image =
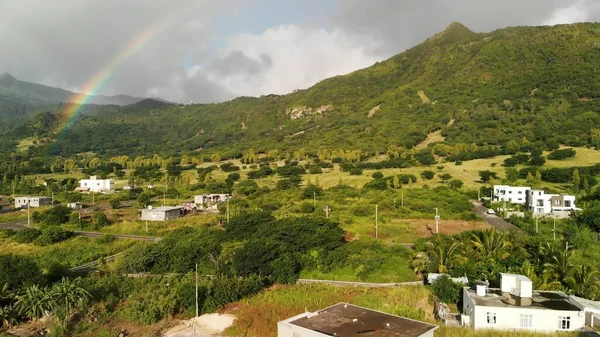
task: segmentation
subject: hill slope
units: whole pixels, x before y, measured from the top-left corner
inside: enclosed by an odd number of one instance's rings
[[[504,144],[509,141],[525,138],[531,141],[580,145],[592,143],[591,130],[600,126],[600,24],[580,24],[551,27],[521,27],[507,28],[484,34],[474,33],[459,23],[453,23],[447,29],[414,48],[363,70],[325,80],[308,89],[281,96],[271,95],[258,98],[241,97],[226,103],[184,106],[121,108],[100,115],[84,117],[54,143],[52,153],[64,155],[88,151],[109,155],[118,154],[136,155],[157,153],[170,154],[211,149],[228,152],[240,152],[248,147],[262,152],[275,149],[289,151],[302,148],[314,152],[320,149],[359,149],[368,153],[385,152],[389,146],[413,147],[425,139],[428,133],[441,129],[448,143]]]

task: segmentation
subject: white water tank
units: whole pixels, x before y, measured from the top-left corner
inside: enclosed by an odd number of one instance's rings
[[[486,286],[484,285],[476,285],[476,292],[477,296],[485,297],[486,295]]]

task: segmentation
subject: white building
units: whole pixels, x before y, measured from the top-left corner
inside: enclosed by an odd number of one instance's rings
[[[35,208],[39,207],[50,206],[52,205],[52,198],[43,196],[32,196],[30,197],[16,197],[15,200],[15,208],[19,209],[20,208],[27,208],[29,203],[29,207]]]
[[[540,332],[571,331],[580,331],[585,328],[586,318],[582,307],[576,300],[562,292],[554,291],[537,291],[532,289],[532,281],[523,275],[501,274],[501,289],[488,288],[483,285],[477,285],[475,290],[468,288],[463,288],[463,312],[461,316],[463,325],[468,325],[475,329],[526,330]]]
[[[344,303],[340,303],[316,312],[306,312],[282,321],[278,322],[278,337],[330,337],[334,336],[345,337],[358,337],[362,336],[375,337],[433,337],[437,326],[414,320]]]
[[[527,198],[527,193],[532,187],[517,186],[501,185],[493,185],[493,201],[500,202],[508,202],[514,204],[526,204]]]
[[[530,190],[528,193],[528,202],[527,204],[529,209],[533,214],[538,216],[543,215],[555,214],[559,215],[564,214],[568,215],[572,211],[577,209],[575,205],[575,196],[563,194],[564,195],[554,194],[547,194],[541,190]]]
[[[90,176],[90,179],[80,180],[80,186],[75,190],[86,192],[97,192],[97,193],[110,191],[114,190],[114,181],[110,179],[100,179],[96,176]]]
[[[443,276],[447,276],[455,283],[460,283],[465,285],[468,284],[469,280],[466,276],[453,278],[454,277],[450,277],[450,275],[442,273],[428,273],[427,276],[427,284],[432,284],[436,282],[439,277]]]
[[[194,203],[200,207],[204,207],[206,208],[228,200],[231,198],[230,194],[205,194],[201,195],[198,195],[194,196]]]

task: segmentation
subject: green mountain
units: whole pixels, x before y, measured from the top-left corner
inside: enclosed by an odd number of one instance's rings
[[[588,23],[550,27],[512,27],[488,33],[475,33],[458,23],[453,23],[447,29],[412,48],[387,60],[350,74],[327,79],[306,90],[300,90],[288,95],[270,95],[257,98],[241,97],[225,103],[198,105],[139,105],[117,108],[82,118],[53,143],[51,153],[63,155],[92,151],[102,155],[138,155],[219,152],[226,155],[238,153],[249,148],[259,151],[279,150],[288,152],[300,149],[310,152],[326,149],[360,150],[368,154],[386,152],[391,145],[412,148],[424,140],[430,132],[441,130],[447,144],[471,143],[502,146],[511,140],[537,142],[543,146],[558,143],[574,145],[594,144],[593,129],[600,128],[600,24]]]
[[[18,99],[34,105],[45,105],[64,102],[70,102],[75,93],[70,91],[38,84],[21,81],[17,79],[8,73],[0,74],[0,94],[8,96],[13,96]],[[102,95],[94,95],[89,99],[89,104],[106,105],[116,105],[123,106],[133,104],[146,98],[133,97],[125,95],[108,96]]]

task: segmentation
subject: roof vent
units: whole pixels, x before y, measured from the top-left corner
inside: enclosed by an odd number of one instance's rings
[[[345,303],[344,308],[347,308],[347,304],[346,305]]]
[[[386,323],[386,327],[390,327],[390,324],[388,323]]]
[[[356,318],[355,318],[351,321],[356,322],[359,320]]]
[[[486,296],[486,288],[488,288],[484,285],[477,285],[476,288],[476,292],[477,296],[484,297]]]

